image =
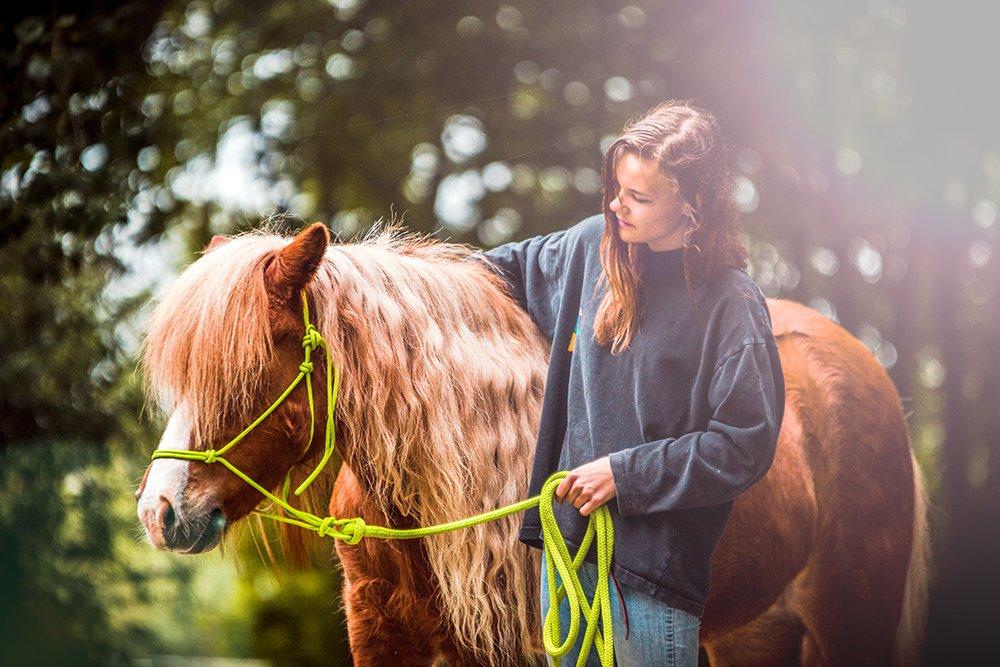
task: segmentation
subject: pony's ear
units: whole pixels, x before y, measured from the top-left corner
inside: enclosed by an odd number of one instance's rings
[[[269,291],[279,300],[288,301],[296,297],[299,291],[307,285],[322,261],[330,240],[329,232],[323,223],[314,223],[299,233],[291,243],[278,251],[268,266],[265,274]]]
[[[204,250],[202,254],[209,252],[219,246],[229,241],[230,239],[229,237],[221,235],[214,235],[209,243]]]

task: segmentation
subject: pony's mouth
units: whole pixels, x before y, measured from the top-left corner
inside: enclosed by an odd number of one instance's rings
[[[220,508],[216,508],[211,514],[198,536],[191,542],[183,538],[191,536],[190,534],[181,536],[181,540],[176,540],[166,543],[169,549],[185,554],[199,554],[214,548],[221,540],[228,525],[225,515]],[[191,544],[185,548],[185,543]]]

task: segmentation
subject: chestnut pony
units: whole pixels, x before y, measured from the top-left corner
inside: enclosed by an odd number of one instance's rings
[[[342,380],[334,415],[340,470],[327,469],[304,497],[291,501],[308,510],[326,502],[330,514],[393,527],[427,526],[478,514],[525,498],[545,380],[548,343],[505,291],[503,281],[480,262],[465,261],[470,247],[417,237],[390,225],[355,243],[330,244],[326,228],[315,223],[292,240],[264,232],[220,238],[167,289],[151,317],[143,362],[151,392],[169,415],[160,448],[205,450],[227,441],[270,405],[298,373],[303,332],[300,293],[303,289]],[[786,406],[774,464],[766,477],[740,497],[712,561],[711,594],[702,623],[701,640],[712,664],[905,664],[919,661],[929,563],[923,487],[909,444],[899,397],[888,376],[867,349],[834,322],[792,301],[768,300],[786,384]],[[354,546],[338,541],[351,650],[358,665],[428,665],[442,657],[453,665],[512,665],[542,660],[538,596],[538,553],[517,542],[519,516],[412,542],[365,539]],[[148,467],[138,493],[138,514],[154,547],[189,553],[207,550],[261,502],[259,493],[220,465],[159,458]],[[312,471],[322,453],[326,408],[324,392],[316,392],[315,436],[309,445],[309,410],[304,388],[298,388],[229,454],[228,460],[266,488],[276,489],[290,470],[296,484]],[[322,385],[324,363],[318,363],[312,377]]]

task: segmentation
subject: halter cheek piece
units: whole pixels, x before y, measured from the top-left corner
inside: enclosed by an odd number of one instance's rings
[[[333,416],[340,384],[340,370],[334,365],[327,342],[310,322],[307,294],[301,290],[302,308],[305,331],[302,341],[304,360],[299,366],[299,374],[267,409],[241,432],[221,448],[202,451],[159,449],[152,454],[151,459],[170,458],[221,464],[288,514],[284,516],[256,510],[261,516],[315,531],[321,536],[329,536],[353,545],[365,537],[384,539],[410,539],[428,537],[496,520],[538,506],[542,527],[543,549],[546,560],[550,605],[543,629],[543,640],[547,653],[556,658],[566,655],[575,644],[583,619],[587,622],[579,663],[585,662],[592,646],[596,646],[602,666],[614,666],[609,579],[614,545],[613,524],[609,511],[604,504],[592,512],[578,552],[572,557],[554,515],[555,489],[568,474],[565,470],[554,473],[545,482],[539,494],[528,499],[475,516],[433,526],[404,529],[368,525],[360,518],[319,517],[291,506],[287,499],[291,473],[286,475],[279,498],[228,461],[224,455],[274,412],[305,377],[310,415],[310,433],[305,452],[311,447],[315,428],[315,409],[311,376],[314,366],[311,360],[312,352],[319,347],[323,347],[326,367],[327,415],[323,457],[313,471],[295,490],[295,496],[301,495],[328,464],[334,452],[335,432]],[[587,600],[578,573],[585,556],[596,541],[598,579],[594,600]],[[570,628],[562,642],[559,611],[563,596],[569,598]],[[557,583],[557,572],[562,584]]]
[[[301,293],[303,319],[305,327],[302,343],[304,358],[299,367],[298,375],[269,407],[240,433],[218,450],[212,449],[203,451],[160,449],[153,452],[151,459],[169,458],[199,461],[209,464],[220,463],[267,498],[287,512],[292,518],[275,515],[255,510],[258,514],[315,530],[321,535],[339,538],[353,544],[361,539],[364,531],[358,530],[364,523],[361,519],[337,519],[330,517],[323,519],[294,508],[288,502],[288,492],[290,484],[290,471],[285,477],[280,497],[273,494],[236,467],[223,456],[240,442],[282,404],[295,388],[305,379],[310,416],[309,429],[309,438],[305,451],[309,450],[314,439],[315,423],[315,405],[311,374],[314,369],[312,354],[315,349],[322,347],[325,353],[327,414],[323,456],[317,466],[293,492],[299,497],[312,483],[329,462],[335,450],[335,430],[333,417],[340,384],[340,369],[332,363],[332,357],[326,341],[310,321],[307,295],[304,289]]]

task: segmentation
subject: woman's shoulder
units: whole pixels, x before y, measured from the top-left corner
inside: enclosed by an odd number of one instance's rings
[[[603,215],[594,215],[586,218],[570,226],[532,238],[520,243],[532,243],[537,245],[542,252],[549,256],[558,256],[560,261],[567,261],[573,256],[582,253],[596,252],[599,247],[604,225]]]
[[[759,286],[744,268],[732,266],[725,266],[719,271],[714,280],[709,282],[709,290],[714,292],[717,298],[724,301],[739,300],[745,300],[763,305],[765,298]]]
[[[765,296],[757,284],[745,269],[729,266],[723,269],[713,280],[706,284],[706,290],[704,301],[712,314],[710,318],[720,337],[729,341],[730,346],[759,342],[773,342],[771,319]]]
[[[603,215],[598,214],[584,219],[568,227],[563,228],[544,234],[533,237],[524,242],[534,242],[545,247],[550,251],[564,252],[580,245],[589,246],[593,242],[598,243],[603,232],[604,220]]]
[[[603,214],[597,214],[588,217],[575,224],[567,230],[567,235],[576,242],[586,244],[599,243],[604,230],[605,223]]]

